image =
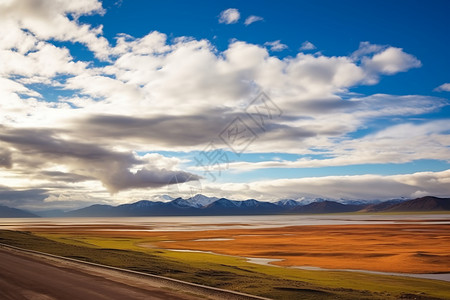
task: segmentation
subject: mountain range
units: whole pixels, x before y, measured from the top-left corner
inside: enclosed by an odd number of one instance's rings
[[[251,199],[242,201],[230,200],[225,198],[209,197],[200,194],[187,199],[179,198],[174,199],[166,195],[160,197],[155,201],[143,200],[133,203],[115,206],[100,204],[96,204],[83,208],[66,212],[59,210],[40,211],[32,213],[18,209],[4,206],[0,206],[0,218],[6,217],[17,218],[46,217],[133,217],[156,216],[207,216],[230,215],[263,215],[286,214],[313,214],[359,212],[364,213],[397,212],[450,211],[450,198],[441,198],[429,196],[410,200],[402,199],[395,199],[382,202],[378,201],[350,201],[340,202],[323,199],[315,199],[315,201],[301,201],[290,199],[285,199],[275,202],[268,202]]]
[[[167,196],[158,198],[166,201],[155,201],[143,200],[133,203],[115,206],[100,204],[66,212],[58,211],[36,212],[37,215],[45,217],[133,217],[156,216],[206,216],[229,215],[262,215],[285,214],[313,214],[359,212],[367,213],[390,212],[433,211],[450,211],[450,198],[440,198],[429,196],[410,200],[402,199],[396,199],[382,202],[378,201],[352,201],[340,202],[321,199],[317,199],[313,202],[304,202],[291,199],[286,199],[275,202],[268,202],[252,199],[241,201],[231,200],[224,198],[208,197],[200,194],[187,199],[179,198],[174,199]]]

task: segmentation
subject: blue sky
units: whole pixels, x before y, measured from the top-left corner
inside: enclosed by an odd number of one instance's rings
[[[450,48],[448,12],[450,8],[449,1],[431,1],[427,3],[420,1],[320,1],[147,1],[143,3],[136,1],[124,1],[118,6],[116,1],[106,1],[104,5],[108,10],[104,16],[90,16],[85,19],[95,24],[103,24],[105,36],[112,41],[117,33],[123,32],[138,37],[144,36],[151,30],[157,30],[173,37],[188,36],[212,41],[219,50],[225,50],[232,38],[262,45],[269,40],[280,40],[290,47],[276,56],[295,56],[303,41],[310,41],[326,55],[348,55],[355,51],[361,41],[368,41],[374,44],[389,45],[400,47],[420,58],[423,63],[422,68],[392,77],[385,78],[376,86],[355,88],[355,92],[388,93],[431,93],[435,87],[448,80],[448,71],[450,64],[446,49]],[[217,17],[221,11],[231,7],[238,8],[242,16],[239,22],[230,26],[218,24]],[[251,15],[261,16],[265,19],[248,26],[243,26],[244,19]],[[421,84],[411,84],[411,81],[420,81]]]
[[[0,175],[3,179],[0,189],[0,204],[36,209],[50,207],[72,208],[94,203],[121,203],[144,199],[156,199],[163,194],[191,197],[192,187],[206,195],[238,199],[255,198],[269,201],[283,198],[382,199],[428,195],[449,196],[450,162],[450,83],[448,50],[450,45],[449,1],[116,1],[81,0],[75,3],[25,0],[0,4]],[[232,131],[244,129],[246,135],[237,137]]]
[[[111,1],[104,4],[111,12],[101,17],[95,16],[97,24],[108,24],[109,30],[105,30],[105,35],[112,39],[126,26],[122,23],[127,22],[127,33],[139,37],[148,33],[143,29],[148,27],[168,34],[173,37],[191,36],[197,39],[208,39],[220,50],[226,50],[231,40],[235,39],[257,44],[263,44],[269,40],[279,40],[289,48],[272,54],[280,57],[295,56],[304,41],[313,42],[318,48],[313,50],[329,55],[350,55],[361,41],[400,47],[420,58],[423,64],[421,68],[383,78],[377,85],[371,86],[366,85],[354,87],[350,91],[357,93],[424,94],[442,97],[442,93],[433,90],[448,79],[449,62],[447,50],[450,46],[448,12],[450,8],[448,1],[435,1],[432,5],[419,1],[384,1],[373,3],[366,1],[313,1],[213,1],[205,3],[204,1],[158,1],[142,4],[135,1],[126,1],[119,3]],[[323,175],[332,174],[362,174],[366,173],[387,174],[427,170],[441,170],[450,166],[446,161],[421,161],[416,163],[376,165],[362,165],[341,167],[336,170],[325,168],[318,170],[290,170],[289,177],[311,173]],[[237,7],[242,16],[236,24],[218,24],[217,19],[221,11],[230,7]],[[426,118],[444,118],[450,115],[447,107],[426,116]],[[245,27],[245,18],[255,14],[265,19]],[[272,170],[261,175],[268,178],[278,178],[284,170]],[[264,153],[248,154],[240,159],[247,161],[257,161]],[[291,155],[278,152],[277,157],[289,160]],[[384,125],[392,119],[376,120]],[[185,157],[184,153],[171,153],[176,156]],[[353,137],[359,136],[359,132],[349,133]],[[247,179],[258,174],[245,174]],[[365,134],[371,131],[366,129]]]

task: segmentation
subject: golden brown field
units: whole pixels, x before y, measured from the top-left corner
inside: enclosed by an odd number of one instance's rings
[[[309,266],[333,269],[353,269],[390,272],[415,273],[443,273],[450,272],[450,225],[418,224],[384,224],[382,225],[346,225],[296,226],[277,228],[251,229],[231,229],[200,231],[136,231],[137,227],[111,226],[81,226],[42,228],[30,228],[30,231],[43,234],[47,233],[103,237],[128,238],[136,238],[145,241],[137,244],[140,247],[210,251],[216,253],[237,256],[282,259],[272,264],[283,266]],[[224,239],[222,240],[204,240],[206,239]]]

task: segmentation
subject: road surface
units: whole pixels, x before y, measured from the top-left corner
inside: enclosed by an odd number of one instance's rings
[[[77,268],[52,260],[25,254],[0,247],[0,299],[5,300],[27,299],[38,300],[49,300],[60,299],[69,300],[74,299],[89,300],[116,299],[125,300],[144,299],[153,300],[162,299],[187,300],[204,298],[173,290],[166,288],[150,285],[143,279],[129,277],[119,274],[111,274],[99,271],[94,268],[81,266]]]

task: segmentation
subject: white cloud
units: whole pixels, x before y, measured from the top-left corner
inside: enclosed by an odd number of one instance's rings
[[[179,170],[179,166],[182,161],[178,158],[174,157],[170,157],[164,156],[158,153],[148,153],[141,157],[142,159],[146,161],[145,167],[149,168],[150,169],[158,169],[175,170]]]
[[[445,83],[443,84],[433,90],[437,91],[445,91],[450,92],[450,83]]]
[[[44,82],[58,74],[79,74],[85,71],[87,64],[83,62],[74,62],[70,54],[68,49],[54,46],[52,43],[40,42],[29,50],[34,50],[24,54],[10,50],[4,50],[0,51],[0,75],[6,76],[15,75],[38,78],[41,78]]]
[[[308,41],[304,41],[306,42],[303,42],[300,48],[300,50],[312,50],[316,49],[316,46],[310,42]]]
[[[348,88],[358,85],[373,77],[375,73],[368,74],[363,67],[349,57],[337,57],[299,53],[296,57],[281,59],[270,55],[265,48],[244,42],[234,42],[221,54],[208,41],[189,38],[180,38],[169,44],[165,34],[153,32],[139,39],[124,35],[118,36],[116,47],[110,50],[116,57],[114,61],[102,68],[89,68],[86,63],[73,63],[67,49],[54,47],[62,54],[59,65],[41,74],[30,70],[44,71],[47,67],[38,65],[25,71],[23,81],[37,75],[46,75],[49,81],[63,70],[70,76],[58,88],[76,91],[72,96],[62,98],[59,104],[70,103],[77,106],[76,117],[72,122],[63,122],[62,127],[83,124],[86,138],[97,132],[105,132],[105,137],[95,136],[92,141],[102,137],[109,144],[108,136],[113,131],[104,129],[88,130],[86,120],[92,116],[103,115],[134,117],[136,121],[126,120],[130,126],[137,121],[141,129],[149,132],[131,132],[131,127],[118,131],[124,134],[118,142],[128,150],[166,150],[197,150],[216,137],[232,118],[243,111],[258,87],[263,87],[285,113],[285,118],[278,119],[272,131],[265,132],[247,151],[275,151],[281,147],[286,151],[308,151],[308,148],[331,145],[330,141],[358,129],[369,118],[397,115],[412,115],[438,108],[441,102],[413,96],[399,99],[388,95],[380,95],[367,98],[343,100],[337,93],[345,93]],[[76,114],[69,106],[52,107],[44,102],[46,118],[41,121],[36,106],[30,106],[31,101],[10,101],[24,104],[24,112],[14,118],[15,122],[21,118],[21,123],[46,125],[61,120],[61,110],[67,118]],[[163,134],[164,127],[151,128],[152,120],[163,123],[170,129],[180,125],[180,121],[188,122],[196,130],[183,134],[182,127],[172,135]],[[210,115],[219,113],[223,118],[212,127]],[[13,64],[9,73],[20,72],[20,64]],[[36,112],[23,119],[27,107]],[[142,149],[143,142],[152,144],[152,149]],[[113,123],[120,120],[111,118]]]
[[[351,54],[349,58],[356,64],[359,64],[366,74],[365,75],[364,84],[372,85],[378,83],[380,75],[392,75],[401,72],[405,72],[413,68],[418,68],[422,66],[421,61],[414,56],[403,51],[403,49],[386,45],[377,45],[366,42],[361,42],[358,49]]]
[[[248,17],[247,17],[244,23],[247,26],[251,24],[259,21],[263,21],[264,20],[263,18],[259,16],[252,15]]]
[[[331,176],[319,177],[312,177],[292,179],[284,179],[257,181],[249,183],[238,183],[210,184],[204,187],[205,193],[235,199],[247,199],[251,198],[271,201],[284,198],[298,199],[303,197],[310,198],[349,199],[352,200],[386,200],[401,197],[412,198],[418,195],[433,195],[443,197],[450,195],[450,170],[439,172],[423,172],[401,175],[390,175],[386,176],[376,175]]]
[[[221,12],[219,18],[219,23],[230,24],[237,23],[240,18],[240,14],[237,8],[230,8]]]
[[[14,38],[22,39],[24,34],[19,31],[28,30],[34,34],[38,39],[43,40],[55,39],[62,41],[66,41],[79,42],[87,46],[98,58],[107,59],[109,49],[109,43],[102,35],[102,27],[92,28],[88,25],[78,23],[78,16],[101,13],[105,12],[104,11],[100,2],[96,0],[82,0],[78,1],[64,0],[57,1],[49,0],[36,1],[34,0],[13,0],[0,2],[0,36],[8,36],[9,44],[15,43]],[[73,20],[69,19],[68,15],[72,16]]]
[[[95,98],[102,98],[107,97],[111,101],[119,101],[122,99],[134,99],[139,98],[142,96],[138,87],[130,83],[125,83],[119,80],[104,76],[92,75],[93,76],[80,75],[68,79],[65,86],[66,89],[80,90],[81,94],[88,95]]]
[[[280,40],[275,40],[277,41],[268,42],[264,43],[264,45],[269,47],[271,51],[282,51],[288,48],[288,46],[284,44],[282,44]]]
[[[388,47],[383,45],[371,44],[370,42],[364,41],[365,42],[360,42],[359,47],[357,50],[352,53],[351,57],[355,60],[359,60],[364,57],[375,53],[378,53],[386,49]]]
[[[27,188],[51,186],[48,201],[72,201],[79,196],[78,190],[95,200],[127,201],[144,199],[151,192],[166,192],[165,183],[175,174],[190,176],[180,169],[183,165],[180,160],[155,153],[139,157],[136,152],[203,150],[235,117],[245,118],[245,109],[259,88],[263,88],[271,98],[283,111],[283,115],[270,125],[247,150],[251,152],[278,152],[311,154],[313,148],[327,151],[331,157],[325,161],[301,160],[294,163],[301,167],[394,161],[402,155],[403,161],[425,158],[445,158],[448,145],[448,133],[439,129],[448,127],[434,123],[418,125],[404,122],[397,127],[380,128],[379,132],[353,141],[347,137],[350,133],[365,128],[372,120],[415,115],[436,110],[449,103],[443,99],[412,95],[402,96],[381,95],[353,96],[349,89],[362,84],[376,84],[382,75],[390,75],[420,66],[418,59],[399,48],[362,43],[359,49],[349,56],[328,56],[320,53],[312,54],[301,53],[281,59],[262,46],[234,40],[225,51],[219,51],[208,41],[185,37],[170,39],[164,34],[154,31],[140,38],[119,34],[113,48],[103,36],[102,28],[80,23],[78,16],[103,12],[100,2],[92,0],[76,1],[25,0],[0,2],[0,139],[0,174],[5,185]],[[282,193],[282,185],[294,191],[295,181],[269,182],[280,189],[266,189],[257,183],[227,185],[237,196],[264,197],[263,193]],[[75,61],[70,52],[70,44],[65,47],[51,43],[55,40],[82,43],[94,54],[105,61],[98,67],[94,61]],[[222,22],[228,24],[239,21],[240,15],[235,8],[221,13]],[[28,139],[12,139],[6,132],[20,129],[28,132]],[[258,167],[292,166],[291,161],[260,162]],[[272,52],[287,48],[279,40],[266,44]],[[29,142],[39,138],[41,142],[52,142],[51,147],[40,148]],[[420,184],[412,193],[434,192]],[[329,195],[339,191],[337,185],[330,183]],[[206,187],[223,194],[224,190],[205,183]],[[235,169],[250,169],[255,166],[240,164]],[[109,196],[108,189],[113,192],[121,190],[121,195]],[[52,100],[46,98],[46,92],[57,94]],[[414,145],[415,151],[410,151],[407,145]],[[39,170],[46,170],[43,177]],[[107,163],[100,157],[108,157]],[[67,184],[67,178],[75,181]]]
[[[417,68],[421,66],[421,62],[413,56],[404,52],[401,48],[389,47],[381,52],[376,54],[372,57],[363,59],[363,64],[366,69],[370,71],[375,72],[382,74],[386,74],[391,75],[400,72],[404,72],[412,68]]]
[[[269,168],[308,168],[365,164],[404,163],[424,159],[450,161],[448,148],[450,148],[450,138],[447,133],[450,129],[449,121],[432,121],[421,124],[416,124],[408,123],[389,127],[377,133],[368,135],[364,137],[356,139],[340,139],[336,141],[328,147],[321,149],[320,153],[325,155],[330,158],[315,159],[303,158],[293,161],[280,160],[253,162],[236,162],[227,164],[227,168],[238,172]]]

